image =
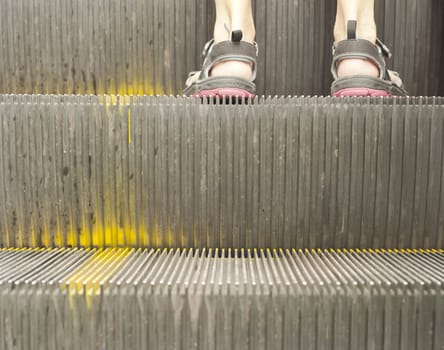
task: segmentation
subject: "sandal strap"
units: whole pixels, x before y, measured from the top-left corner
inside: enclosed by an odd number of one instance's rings
[[[347,27],[348,39],[339,42],[333,46],[333,57],[331,71],[335,80],[338,79],[337,68],[341,60],[348,59],[352,59],[354,58],[368,60],[375,64],[379,70],[379,78],[385,80],[387,77],[386,63],[383,54],[388,57],[391,56],[390,50],[378,39],[376,44],[364,39],[358,39],[356,33],[356,21],[349,21]]]
[[[338,65],[342,60],[349,59],[360,59],[369,60],[377,66],[379,70],[379,79],[384,79],[386,74],[386,64],[383,56],[380,50],[376,45],[369,41],[362,39],[356,39],[354,40],[345,40],[340,42],[335,46],[331,70],[333,75],[334,79],[338,79],[337,69]]]
[[[212,69],[216,64],[228,61],[239,61],[251,64],[253,74],[252,81],[255,80],[257,72],[257,63],[258,47],[256,43],[251,44],[250,42],[241,41],[242,37],[242,31],[233,31],[232,36],[232,40],[222,42],[215,44],[213,40],[209,41],[205,46],[203,53],[205,58],[200,75],[200,79],[204,79],[208,78]]]

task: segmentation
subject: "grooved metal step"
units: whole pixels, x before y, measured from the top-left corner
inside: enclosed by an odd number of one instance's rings
[[[439,98],[375,99],[337,99],[317,97],[261,98],[231,105],[182,98],[166,97],[0,95],[0,245],[6,247],[78,246],[91,247],[120,246],[166,248],[444,248],[444,100]]]
[[[0,249],[0,349],[278,349],[409,349],[438,350],[444,348],[444,251],[434,250],[320,250],[316,251],[276,250],[220,250],[60,249]]]

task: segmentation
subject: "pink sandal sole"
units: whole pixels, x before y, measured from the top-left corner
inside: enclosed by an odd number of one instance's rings
[[[393,95],[383,90],[377,90],[366,88],[346,88],[348,89],[343,89],[338,91],[331,96],[335,97],[392,97]]]
[[[203,90],[196,94],[192,96],[194,97],[207,98],[212,98],[217,97],[221,98],[226,97],[233,97],[250,98],[254,98],[256,94],[253,94],[245,90],[236,88],[216,88],[218,89],[207,90]]]

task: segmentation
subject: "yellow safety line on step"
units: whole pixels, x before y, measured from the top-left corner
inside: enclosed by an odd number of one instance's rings
[[[73,298],[78,295],[83,295],[86,299],[88,307],[90,305],[91,297],[100,294],[101,288],[106,287],[106,283],[110,278],[120,267],[132,253],[135,249],[131,248],[111,248],[109,249],[99,249],[86,261],[74,271],[63,279],[60,284],[62,290],[68,289],[69,293],[71,306],[73,306]]]

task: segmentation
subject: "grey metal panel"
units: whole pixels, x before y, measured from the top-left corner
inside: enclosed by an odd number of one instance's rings
[[[121,246],[166,248],[444,248],[444,160],[444,104],[441,98],[382,99],[282,98],[261,98],[237,104],[169,97],[0,95],[0,245],[6,247]]]
[[[0,349],[167,349],[252,349],[411,349],[438,350],[444,346],[443,328],[444,324],[444,251],[384,251],[208,250],[141,250],[129,249],[85,250],[81,249],[23,250],[0,250]]]
[[[200,68],[200,54],[205,41],[212,37],[214,18],[214,4],[212,0],[189,1],[175,0],[127,0],[109,1],[73,0],[58,2],[43,0],[3,0],[0,5],[0,93],[117,94],[180,94],[188,71]],[[312,95],[329,94],[332,30],[334,22],[335,1],[297,0],[278,1],[256,0],[253,5],[257,26],[257,40],[260,46],[258,88],[259,94],[282,95]],[[393,50],[394,56],[389,65],[400,71],[411,95],[443,95],[443,26],[444,4],[438,0],[376,0],[376,19],[380,35]]]

